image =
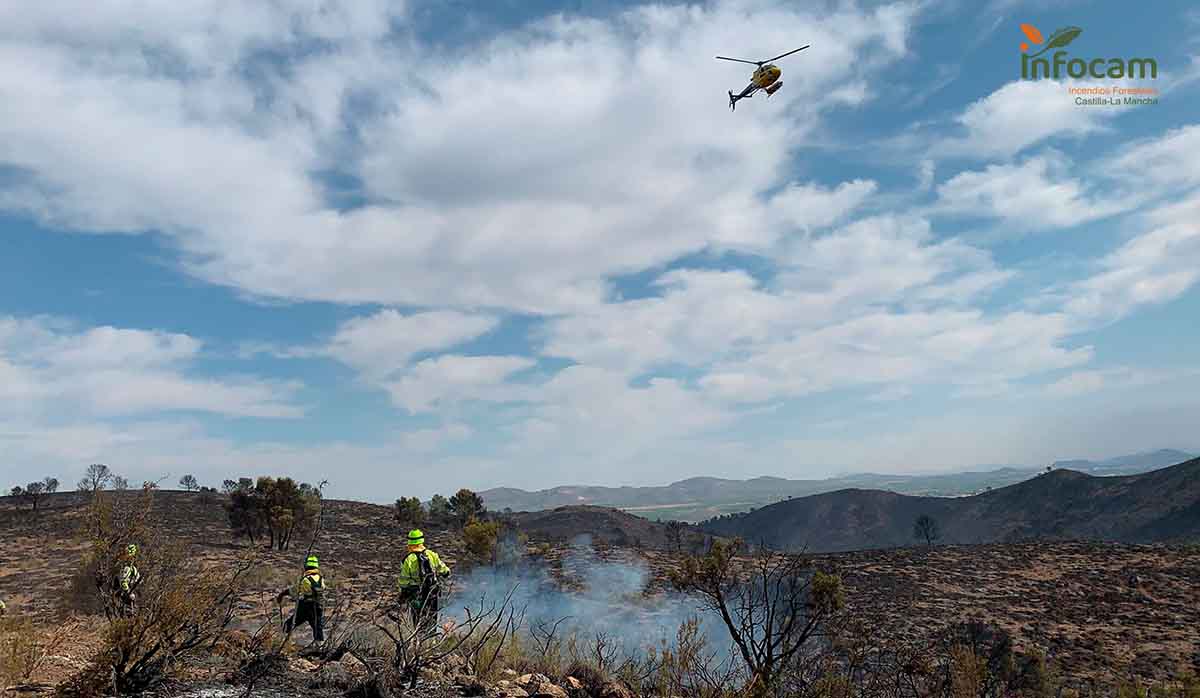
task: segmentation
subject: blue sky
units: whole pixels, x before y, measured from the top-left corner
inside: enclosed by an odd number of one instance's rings
[[[50,475],[72,483],[89,462],[105,462],[134,482],[193,473],[203,482],[276,472],[330,484],[332,495],[375,500],[502,485],[657,484],[695,475],[817,477],[850,471],[925,472],[1001,463],[1030,464],[1167,447],[1199,451],[1200,227],[1200,15],[1189,2],[1161,2],[1133,14],[1114,3],[993,1],[781,4],[747,0],[700,3],[197,3],[176,9],[115,0],[80,14],[52,4],[0,11],[0,307],[0,453],[10,485]],[[1084,29],[1067,50],[1075,58],[1155,57],[1156,80],[1021,81],[1019,24]],[[725,92],[743,87],[750,71],[712,56],[766,57],[805,44],[812,48],[782,61],[784,89],[727,108]],[[1102,107],[1075,105],[1068,86],[1155,87],[1156,105]]]

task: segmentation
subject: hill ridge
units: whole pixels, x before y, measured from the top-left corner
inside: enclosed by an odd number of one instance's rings
[[[563,485],[531,491],[512,487],[498,487],[479,492],[489,507],[497,510],[536,511],[574,504],[605,506],[634,510],[653,518],[676,518],[687,521],[698,521],[718,515],[760,507],[792,497],[802,497],[854,487],[879,488],[910,495],[963,496],[1001,487],[1032,478],[1044,471],[1043,467],[1005,465],[950,473],[914,474],[853,473],[822,479],[790,479],[766,475],[741,480],[707,476],[696,476],[661,485],[638,487],[633,486]],[[1083,460],[1057,461],[1085,473],[1111,475],[1132,474],[1182,462],[1195,456],[1172,449],[1158,449],[1097,461]]]
[[[947,543],[986,543],[1036,539],[1087,539],[1134,543],[1170,542],[1200,536],[1200,457],[1139,475],[1102,476],[1061,468],[1012,485],[969,496],[954,498],[913,496],[882,490],[851,488],[775,503],[750,512],[704,521],[700,528],[715,535],[739,536],[774,547],[826,552],[907,545],[913,543],[912,526],[918,515],[935,517]]]

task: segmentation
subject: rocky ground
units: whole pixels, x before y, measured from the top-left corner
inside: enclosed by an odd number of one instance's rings
[[[906,639],[928,637],[960,619],[981,618],[1010,630],[1021,648],[1041,648],[1067,677],[1108,681],[1125,677],[1163,678],[1197,662],[1200,639],[1200,548],[1058,542],[975,546],[935,546],[816,556],[816,565],[842,574],[850,608],[884,636]],[[44,634],[71,622],[71,582],[84,547],[76,533],[83,509],[70,495],[58,495],[36,514],[17,510],[14,500],[0,498],[0,523],[5,543],[0,549],[0,594],[14,611],[33,617]],[[328,502],[324,531],[315,546],[329,579],[361,608],[390,595],[403,547],[404,528],[393,522],[389,508],[350,502]],[[226,565],[245,547],[231,538],[219,499],[166,491],[159,494],[160,512],[171,535],[187,541],[200,565]],[[254,695],[337,695],[344,674],[361,670],[344,658],[336,670],[294,657],[288,667],[256,688]],[[298,572],[308,541],[295,550],[265,552],[254,586],[244,598],[241,626],[246,630],[265,621],[271,609],[262,600]],[[54,684],[81,668],[95,647],[97,622],[83,617],[38,672],[37,683]],[[672,552],[609,548],[591,551],[593,560],[612,560],[644,572],[644,596],[662,593],[665,575],[679,559]],[[533,539],[525,546],[526,559],[545,567],[549,578],[567,589],[587,586],[587,573],[573,567],[571,550],[562,542]],[[229,669],[215,657],[188,667],[187,683],[167,688],[174,695],[219,697],[232,694],[226,680]],[[461,540],[449,529],[426,528],[429,541],[457,571],[460,582],[468,579]],[[542,687],[540,677],[508,676],[488,690],[513,695],[555,695],[571,686]],[[445,677],[428,677],[421,695],[460,695],[482,690]]]

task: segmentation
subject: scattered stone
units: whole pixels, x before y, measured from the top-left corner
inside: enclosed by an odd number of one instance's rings
[[[290,659],[288,663],[290,670],[298,672],[310,673],[316,671],[319,667],[317,664],[307,659],[299,657],[295,657]]]
[[[487,685],[475,677],[464,677],[458,681],[458,685],[460,692],[463,696],[482,696],[487,694]]]
[[[566,690],[550,682],[546,682],[538,685],[532,696],[535,698],[568,698],[568,694]]]
[[[569,691],[582,691],[585,687],[581,681],[573,676],[567,676],[564,682],[565,688]]]
[[[318,669],[309,680],[309,687],[313,689],[327,688],[344,691],[353,687],[355,679],[345,667],[337,663],[328,663]]]
[[[535,688],[543,684],[551,683],[548,677],[539,673],[523,674],[514,681],[517,685],[527,690],[531,688]]]
[[[622,684],[615,682],[606,682],[600,688],[597,698],[636,698],[632,692]]]
[[[467,659],[457,654],[450,654],[443,659],[441,663],[448,673],[453,673],[467,670]]]
[[[529,693],[518,686],[510,685],[501,689],[498,694],[502,698],[529,698]]]

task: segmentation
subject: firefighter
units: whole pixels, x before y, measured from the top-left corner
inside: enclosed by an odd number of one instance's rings
[[[408,552],[402,563],[397,583],[401,604],[407,604],[414,627],[427,627],[437,623],[440,606],[441,587],[450,574],[450,569],[435,552],[426,548],[423,531],[414,528],[408,535],[407,544]]]
[[[136,544],[130,544],[125,548],[118,580],[118,599],[121,614],[127,616],[133,615],[136,610],[137,595],[136,590],[142,581],[142,577],[136,565],[136,558],[139,552]]]
[[[319,644],[324,642],[323,623],[323,594],[326,586],[320,571],[318,558],[314,554],[306,557],[304,573],[297,582],[281,591],[276,598],[277,603],[290,596],[297,601],[293,614],[284,623],[285,641],[297,625],[307,623],[311,626],[313,635],[313,644]]]

